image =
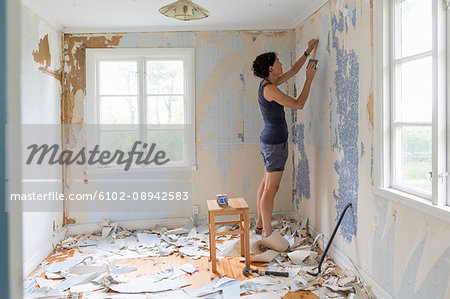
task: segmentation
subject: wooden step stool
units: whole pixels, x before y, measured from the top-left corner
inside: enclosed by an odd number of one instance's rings
[[[207,200],[208,210],[210,253],[210,258],[212,265],[212,271],[217,273],[216,256],[216,236],[240,234],[240,244],[241,256],[246,258],[245,259],[246,268],[250,266],[250,256],[249,233],[249,219],[248,212],[249,208],[244,198],[230,198],[228,201],[228,205],[224,206],[219,206],[216,200]],[[239,230],[237,231],[216,232],[216,225],[236,224],[234,223],[239,223]],[[215,217],[222,215],[239,215],[239,220],[221,221],[215,221]]]

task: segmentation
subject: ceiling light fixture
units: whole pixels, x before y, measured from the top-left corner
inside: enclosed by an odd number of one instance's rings
[[[194,3],[190,0],[178,0],[178,1],[165,6],[159,9],[159,12],[165,16],[173,18],[184,21],[203,19],[209,16],[209,11]]]

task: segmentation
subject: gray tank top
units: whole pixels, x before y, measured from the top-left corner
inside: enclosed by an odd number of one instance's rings
[[[285,114],[284,107],[275,101],[267,101],[264,97],[263,91],[265,86],[272,83],[268,82],[262,84],[263,80],[260,84],[258,92],[258,99],[259,105],[263,118],[265,125],[263,130],[260,136],[260,140],[264,143],[269,144],[275,144],[284,143],[288,138],[288,133],[287,124],[285,118]]]

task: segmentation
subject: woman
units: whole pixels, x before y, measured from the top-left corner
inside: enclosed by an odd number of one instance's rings
[[[287,146],[288,132],[285,118],[284,107],[299,109],[303,109],[309,94],[311,84],[316,72],[316,63],[309,64],[306,70],[306,80],[302,91],[297,99],[292,98],[279,90],[277,86],[285,82],[298,72],[304,64],[310,54],[315,48],[319,39],[311,39],[308,43],[308,47],[302,56],[298,59],[290,70],[283,74],[282,65],[275,53],[270,52],[259,55],[253,62],[253,71],[255,76],[262,78],[258,93],[258,100],[264,121],[265,125],[260,137],[260,147],[261,153],[264,159],[265,169],[265,173],[257,193],[257,200],[258,218],[256,224],[256,233],[262,233],[262,239],[274,235],[271,225],[274,198],[278,190],[288,155],[288,144]],[[285,242],[284,244],[280,244],[281,251],[287,249]],[[279,239],[276,235],[274,238]]]

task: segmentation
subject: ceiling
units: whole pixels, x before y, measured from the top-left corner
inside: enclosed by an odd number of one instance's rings
[[[212,30],[253,30],[276,29],[291,29],[300,24],[324,4],[329,0],[193,0],[198,4],[210,11],[210,15],[207,19],[186,22],[173,19],[164,16],[159,13],[159,8],[175,1],[176,0],[23,0],[24,4],[59,30],[70,33],[103,32],[134,32],[167,31]]]

